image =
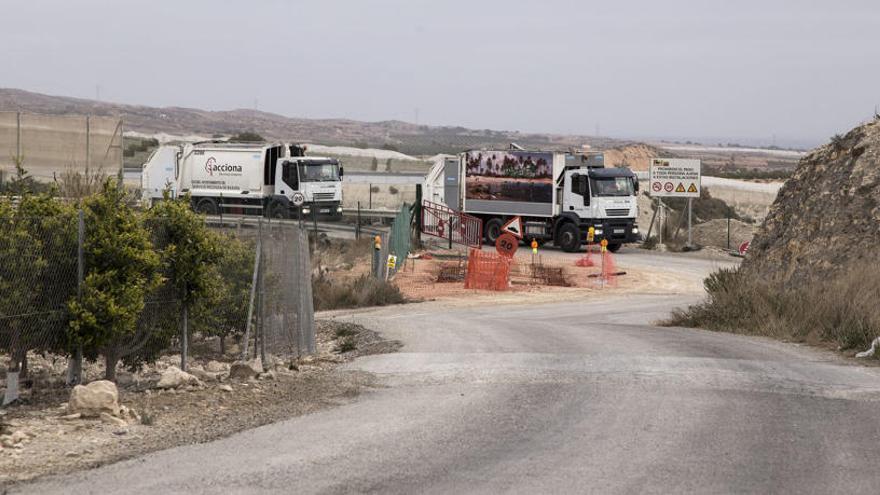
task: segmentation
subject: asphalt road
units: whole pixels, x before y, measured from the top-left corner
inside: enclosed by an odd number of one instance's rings
[[[348,367],[380,374],[384,385],[338,407],[238,434],[216,442],[173,449],[83,473],[18,487],[13,492],[44,493],[395,493],[873,493],[880,491],[880,421],[880,368],[856,366],[824,351],[764,339],[650,325],[674,306],[695,300],[695,295],[605,296],[579,302],[526,307],[457,307],[439,303],[392,307],[351,316],[406,344],[400,353],[362,357]],[[698,272],[701,261],[684,261],[680,269]]]

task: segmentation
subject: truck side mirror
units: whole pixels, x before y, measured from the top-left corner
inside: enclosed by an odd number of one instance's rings
[[[586,196],[588,191],[587,190],[587,178],[584,176],[577,176],[578,182],[578,191],[582,196]]]
[[[634,177],[633,182],[634,180],[634,190],[637,195],[639,192],[639,182],[638,177]]]
[[[341,166],[339,168],[339,174],[340,180],[344,175],[344,168],[345,167]]]

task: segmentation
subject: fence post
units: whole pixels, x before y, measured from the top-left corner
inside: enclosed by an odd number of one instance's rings
[[[90,115],[86,115],[85,128],[86,126],[86,143],[85,168],[87,172],[90,168],[90,161],[91,157],[90,148]]]
[[[259,324],[258,328],[259,342],[259,353],[262,366],[266,366],[265,342],[266,338],[265,300],[265,275],[263,270],[260,270],[259,275],[259,293],[260,295],[258,300],[259,316]],[[258,349],[255,346],[255,357]]]
[[[180,369],[185,372],[187,369],[188,338],[188,307],[185,301],[182,304],[182,319],[181,342],[181,364]]]
[[[415,248],[419,249],[422,247],[421,242],[421,234],[423,225],[422,212],[422,184],[416,184],[416,194],[415,203],[413,206],[413,210],[415,230],[414,234],[415,244]]]
[[[370,183],[369,186],[369,200],[368,209],[371,210],[372,210],[372,183]]]
[[[357,221],[355,230],[356,240],[360,240],[361,219],[360,202],[359,200],[357,203]]]
[[[84,213],[82,209],[79,209],[77,214],[78,226],[77,270],[77,296],[81,298],[84,278]],[[77,344],[74,354],[68,364],[68,371],[67,382],[68,386],[72,386],[81,383],[83,353],[82,344]]]
[[[22,136],[21,121],[21,112],[17,112],[16,149],[16,161],[20,164],[22,156],[21,140]]]
[[[262,241],[262,217],[258,222],[258,234],[255,257],[254,269],[252,279],[252,283],[249,298],[249,303],[246,323],[246,327],[244,336],[241,357],[242,361],[247,359],[249,338],[254,314],[254,308],[257,285],[258,275],[261,263]]]

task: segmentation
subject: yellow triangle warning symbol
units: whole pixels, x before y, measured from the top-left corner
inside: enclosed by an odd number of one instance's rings
[[[682,193],[686,192],[685,191],[685,189],[682,183],[679,183],[676,189],[675,188],[675,192]]]
[[[689,193],[697,193],[698,191],[696,185],[695,187],[695,183],[691,183],[687,191]]]

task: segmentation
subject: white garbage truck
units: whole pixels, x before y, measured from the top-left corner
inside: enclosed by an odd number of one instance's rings
[[[483,238],[488,243],[494,245],[506,222],[519,215],[523,222],[523,237],[525,241],[551,242],[567,252],[578,251],[586,240],[590,226],[594,228],[594,241],[608,240],[608,250],[616,252],[623,244],[639,240],[637,201],[639,185],[636,175],[627,168],[604,168],[604,155],[600,152],[571,152],[529,151],[513,147],[509,150],[473,150],[439,159],[427,176],[426,196],[429,200],[438,201],[453,209],[481,218],[483,222]]]
[[[212,141],[159,147],[144,165],[142,176],[142,187],[146,201],[162,199],[167,189],[173,197],[189,193],[194,210],[210,215],[227,214],[260,215],[276,218],[295,218],[300,215],[339,218],[342,214],[342,181],[343,169],[336,159],[306,156],[304,146],[281,143],[234,143],[222,141]]]

